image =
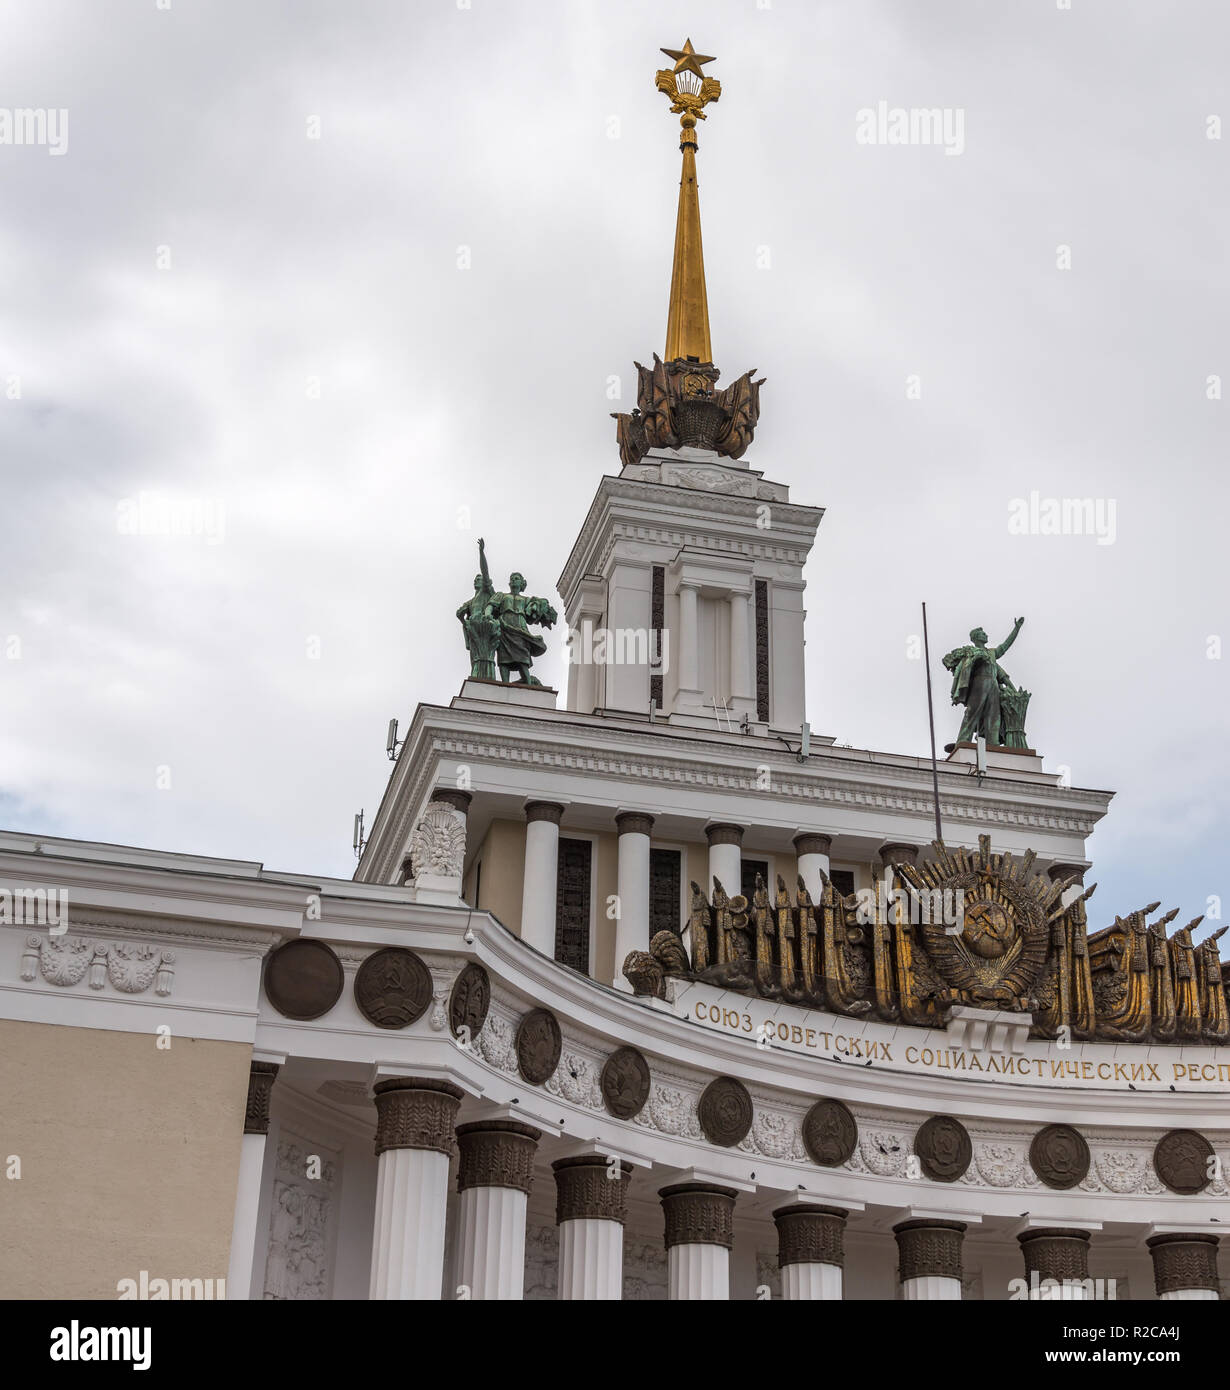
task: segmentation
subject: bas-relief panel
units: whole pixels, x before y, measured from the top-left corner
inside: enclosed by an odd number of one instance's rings
[[[272,1193],[269,1239],[263,1295],[266,1300],[327,1300],[331,1296],[337,1181],[340,1160],[337,1153],[283,1128],[279,1135]]]

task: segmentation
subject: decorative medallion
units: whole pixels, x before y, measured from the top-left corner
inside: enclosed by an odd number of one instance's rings
[[[1078,1131],[1068,1125],[1054,1124],[1044,1128],[1035,1135],[1030,1148],[1030,1164],[1038,1178],[1050,1188],[1065,1190],[1077,1186],[1087,1176],[1090,1165],[1090,1151],[1085,1139]]]
[[[462,874],[466,847],[466,827],[447,803],[433,800],[428,806],[412,835],[410,855],[414,879],[427,874],[456,878]]]
[[[1154,1149],[1154,1165],[1158,1178],[1172,1191],[1182,1195],[1194,1195],[1202,1191],[1211,1181],[1214,1155],[1213,1148],[1202,1134],[1191,1130],[1175,1130],[1164,1135]]]
[[[739,1080],[729,1077],[719,1077],[707,1086],[698,1103],[698,1118],[706,1138],[715,1145],[731,1147],[741,1142],[750,1131],[753,1119],[753,1104],[746,1088]]]
[[[366,1019],[377,1027],[392,1029],[405,1028],[423,1016],[432,1001],[432,978],[424,962],[412,951],[399,947],[386,947],[375,952],[362,962],[355,977],[354,992],[356,1004]]]
[[[639,1051],[632,1047],[622,1047],[609,1056],[602,1070],[600,1083],[603,1099],[610,1113],[620,1119],[631,1119],[639,1113],[647,1101],[650,1087],[650,1071],[647,1061]]]
[[[972,1160],[972,1145],[967,1129],[956,1119],[949,1116],[936,1116],[925,1121],[915,1135],[914,1150],[927,1177],[937,1182],[954,1182],[966,1172]]]
[[[454,981],[449,997],[449,1027],[453,1036],[460,1039],[467,1045],[472,1044],[483,1028],[491,1002],[491,989],[489,977],[484,967],[472,961],[465,966]]]
[[[558,1021],[550,1011],[541,1008],[532,1010],[521,1021],[516,1038],[516,1056],[521,1077],[532,1084],[543,1084],[552,1076],[558,1066],[562,1049],[562,1035]]]
[[[343,990],[344,976],[342,964],[335,952],[325,943],[314,939],[300,938],[279,947],[268,957],[264,978],[265,993],[277,1011],[289,1018],[305,1021],[321,1017],[335,1005]]]
[[[815,1103],[806,1114],[802,1127],[803,1142],[810,1159],[820,1166],[837,1167],[848,1161],[855,1151],[858,1140],[858,1128],[853,1114],[842,1101],[826,1098]]]

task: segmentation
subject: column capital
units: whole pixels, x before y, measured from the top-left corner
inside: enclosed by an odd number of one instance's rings
[[[1088,1276],[1088,1257],[1090,1233],[1082,1229],[1059,1227],[1042,1227],[1021,1232],[1017,1237],[1024,1258],[1027,1277],[1036,1271],[1040,1279],[1052,1279],[1058,1281],[1084,1281]]]
[[[665,1246],[668,1250],[677,1245],[709,1244],[721,1246],[728,1250],[733,1246],[733,1212],[737,1189],[707,1183],[679,1183],[659,1190],[665,1217]]]
[[[433,1078],[398,1077],[377,1082],[373,1088],[378,1119],[375,1141],[375,1152],[377,1156],[390,1149],[419,1149],[436,1151],[451,1158],[455,1152],[454,1128],[458,1107],[464,1093],[461,1089],[449,1082]]]
[[[1078,883],[1083,887],[1085,875],[1087,871],[1085,867],[1078,864],[1066,862],[1060,862],[1051,865],[1047,871],[1048,877],[1053,882],[1075,877]]]
[[[887,842],[880,847],[878,852],[882,865],[886,868],[896,862],[902,862],[912,865],[917,863],[919,851],[917,846],[900,842]]]
[[[472,801],[472,794],[463,790],[450,788],[437,788],[432,792],[430,801],[445,804],[465,816]]]
[[[460,1151],[458,1192],[477,1187],[509,1187],[529,1194],[532,1185],[533,1167],[538,1139],[542,1138],[540,1130],[517,1121],[488,1120],[468,1123],[457,1127],[456,1135]]]
[[[547,821],[559,826],[565,809],[563,805],[555,802],[536,800],[526,801],[525,808],[525,815],[527,823],[532,823],[536,821]]]
[[[1153,1261],[1155,1289],[1156,1294],[1190,1290],[1209,1290],[1220,1293],[1217,1268],[1218,1236],[1204,1233],[1167,1233],[1153,1236],[1145,1240]]]
[[[772,1213],[779,1237],[779,1267],[804,1263],[820,1263],[844,1267],[843,1234],[848,1211],[843,1208],[794,1204],[776,1210]]]
[[[933,1276],[962,1279],[962,1238],[967,1226],[963,1222],[928,1219],[913,1219],[893,1226],[899,1253],[899,1278],[902,1283],[911,1278]]]
[[[800,832],[794,836],[792,843],[797,855],[815,854],[830,855],[833,837],[828,834],[813,832]]]
[[[744,833],[744,827],[730,823],[714,822],[705,826],[705,832],[709,846],[732,844],[741,847]]]
[[[650,814],[632,811],[621,811],[615,815],[615,821],[619,835],[630,834],[639,834],[650,835],[653,827],[655,818]]]
[[[632,1171],[630,1164],[619,1162],[619,1177],[610,1177],[611,1167],[608,1159],[600,1155],[586,1155],[557,1160],[552,1163],[557,1189],[556,1222],[560,1224],[567,1221],[585,1219],[609,1220],[624,1225],[627,1214],[627,1191]]]
[[[270,1121],[269,1109],[272,1087],[279,1069],[278,1064],[254,1061],[250,1065],[243,1133],[248,1134],[267,1135]]]

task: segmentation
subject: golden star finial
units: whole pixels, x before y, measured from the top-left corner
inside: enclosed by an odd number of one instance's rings
[[[715,60],[713,56],[697,55],[688,37],[682,50],[669,50],[664,48],[660,50],[667,56],[675,60],[674,75],[683,71],[689,71],[699,77],[703,78],[702,65]]]

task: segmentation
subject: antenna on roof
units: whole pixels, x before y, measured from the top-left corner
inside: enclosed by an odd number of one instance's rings
[[[397,756],[401,741],[397,739],[398,727],[398,720],[394,718],[389,721],[387,737],[386,750],[389,759],[395,761]]]
[[[801,743],[799,752],[796,756],[798,761],[802,763],[806,762],[810,753],[810,724],[805,721],[801,725]]]
[[[922,609],[928,712],[929,720],[934,809],[936,840],[943,840],[942,832],[937,764],[930,662],[926,606],[923,601]]]
[[[361,857],[366,841],[364,833],[364,812],[362,808],[354,817],[353,840],[353,847],[356,857]]]

